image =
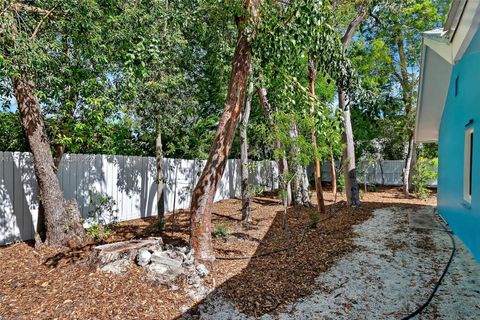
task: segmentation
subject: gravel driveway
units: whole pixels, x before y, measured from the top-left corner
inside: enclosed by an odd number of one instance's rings
[[[400,319],[412,312],[427,299],[449,258],[452,246],[449,235],[440,228],[428,229],[414,228],[409,223],[409,216],[421,215],[440,223],[432,207],[418,208],[394,207],[376,210],[372,218],[353,229],[358,236],[355,240],[358,250],[342,258],[330,269],[317,278],[318,289],[315,293],[286,307],[274,314],[263,315],[261,319]],[[480,265],[475,261],[459,239],[455,238],[457,247],[457,251],[448,273],[432,302],[418,319],[480,319]],[[200,319],[253,319],[239,311],[218,292],[207,299],[199,306]]]

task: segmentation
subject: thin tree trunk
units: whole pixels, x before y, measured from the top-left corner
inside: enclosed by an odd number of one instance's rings
[[[412,134],[409,139],[407,155],[405,163],[404,172],[404,187],[403,185],[404,193],[407,196],[411,195],[410,194],[410,185],[411,179],[410,175],[412,170],[413,155],[415,146],[414,145],[414,139]]]
[[[413,147],[411,164],[410,169],[409,179],[408,183],[409,187],[409,191],[412,192],[414,191],[413,180],[413,179],[416,174],[417,156],[417,147],[414,141],[413,143]]]
[[[355,150],[354,147],[353,131],[351,123],[350,108],[346,97],[346,93],[341,89],[339,89],[339,108],[343,111],[344,117],[344,127],[343,140],[346,147],[344,148],[343,155],[344,161],[345,189],[347,200],[347,205],[355,207],[360,205],[359,188],[356,175]]]
[[[164,201],[164,187],[163,164],[164,160],[163,158],[162,131],[159,124],[157,129],[156,146],[156,170],[157,192],[157,211],[158,219],[163,222],[165,218]]]
[[[250,115],[251,106],[253,94],[253,82],[251,82],[248,88],[248,92],[242,116],[241,129],[240,133],[241,141],[241,183],[242,205],[242,222],[250,223],[252,219],[251,214],[250,199],[248,177],[249,177],[248,162],[248,146],[247,129],[249,121]]]
[[[312,201],[311,203],[311,198],[310,185],[308,177],[307,168],[308,167],[305,166],[301,167],[302,173],[302,201],[304,205],[308,207],[313,208]]]
[[[291,183],[287,180],[288,170],[289,172],[288,164],[286,156],[284,152],[282,152],[282,157],[279,161],[279,168],[280,180],[279,182],[281,191],[286,191],[286,198],[287,206],[291,204],[292,200],[292,196]],[[257,91],[262,108],[264,111],[265,115],[269,122],[270,130],[275,130],[276,125],[273,118],[272,109],[267,97],[267,88],[259,88]],[[277,138],[274,142],[274,149],[281,150],[281,143]]]
[[[396,74],[401,86],[403,99],[407,121],[407,128],[409,135],[407,155],[404,168],[404,183],[403,189],[406,196],[410,196],[411,186],[411,172],[414,165],[412,163],[415,156],[415,147],[413,130],[413,121],[410,121],[413,110],[413,93],[411,92],[413,88],[408,71],[407,57],[405,52],[403,35],[399,31],[397,38],[397,43],[399,62],[400,75]]]
[[[303,206],[302,197],[302,191],[301,189],[302,185],[301,181],[303,176],[303,171],[301,165],[299,165],[295,158],[300,151],[296,143],[298,136],[298,129],[296,123],[292,121],[290,128],[290,138],[294,141],[292,149],[289,151],[292,156],[288,159],[291,161],[290,164],[294,163],[295,176],[293,177],[292,190],[292,204],[295,206]]]
[[[45,221],[45,243],[51,246],[61,246],[66,244],[69,239],[69,235],[67,232],[70,221],[68,221],[69,215],[65,208],[63,195],[58,178],[55,172],[55,165],[51,150],[50,142],[46,132],[44,122],[41,114],[39,102],[35,92],[35,82],[23,71],[12,79],[14,91],[20,113],[21,112],[22,124],[26,134],[33,157],[35,173],[39,187],[40,200],[42,204]]]
[[[308,180],[308,176],[306,176],[306,167],[301,165],[297,159],[292,159],[292,163],[294,163],[295,169],[295,175],[293,179],[292,192],[292,202],[295,206],[312,207],[310,196],[309,185]],[[296,123],[292,121],[290,133],[291,138],[295,141],[298,139],[298,128]],[[294,158],[300,151],[298,146],[295,142],[290,154],[292,154]]]
[[[355,150],[352,125],[351,122],[350,108],[347,95],[344,88],[338,87],[339,109],[343,111],[344,130],[343,139],[345,144],[344,155],[344,161],[346,161],[344,168],[345,188],[347,199],[347,204],[350,206],[359,206],[360,204],[359,188],[356,175],[355,154]],[[366,6],[362,6],[356,17],[351,21],[342,39],[342,43],[345,50],[349,47],[354,34],[357,28],[363,21],[366,17],[368,12]]]
[[[245,97],[246,88],[251,66],[251,47],[247,36],[244,32],[243,27],[246,21],[239,21],[238,25],[239,31],[239,35],[234,54],[231,74],[224,109],[208,159],[201,176],[193,192],[191,208],[191,245],[194,250],[195,258],[200,261],[209,262],[215,260],[211,238],[211,207],[218,184],[223,174],[239,120],[241,110]],[[250,7],[255,4],[247,2],[247,7],[251,10],[256,9]]]
[[[54,161],[54,169],[55,173],[57,173],[59,169],[59,167],[65,151],[65,147],[64,144],[55,144],[54,147],[54,155],[53,153]]]
[[[380,168],[381,174],[381,176],[382,186],[386,185],[385,184],[385,180],[384,173],[383,164],[383,160],[379,159],[381,160],[378,160],[378,164]]]
[[[333,152],[330,156],[330,166],[331,180],[332,190],[334,197],[336,197],[337,191],[337,181],[335,164],[335,160],[333,154]]]
[[[317,200],[318,201],[317,210],[318,212],[323,214],[326,212],[325,207],[321,174],[321,163],[318,157],[317,132],[315,126],[312,130],[311,135],[312,145],[314,153],[314,176],[316,192]],[[309,90],[312,97],[315,97],[315,83],[317,71],[313,60],[310,55],[308,66],[309,74],[308,72],[309,84]],[[311,114],[314,115],[316,111],[315,108],[315,102],[312,102],[311,110]]]

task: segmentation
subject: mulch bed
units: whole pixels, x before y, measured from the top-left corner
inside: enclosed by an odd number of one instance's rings
[[[370,217],[374,209],[392,206],[414,206],[435,204],[435,197],[425,201],[405,198],[397,188],[387,188],[365,194],[362,207],[354,209],[347,207],[341,195],[334,205],[332,192],[325,192],[327,215],[321,216],[317,228],[310,228],[312,209],[292,208],[288,210],[288,230],[282,228],[283,208],[272,194],[255,197],[253,203],[253,224],[247,227],[240,222],[241,201],[235,199],[216,203],[213,208],[213,225],[227,224],[229,233],[227,237],[214,239],[215,252],[219,258],[227,258],[258,255],[285,248],[291,249],[257,259],[223,260],[217,259],[206,281],[206,285],[220,292],[234,303],[238,309],[252,316],[258,316],[279,309],[283,306],[311,293],[317,289],[315,279],[322,272],[328,270],[337,259],[354,250],[352,226],[362,222]],[[191,313],[195,313],[194,303],[185,295],[180,282],[178,291],[149,282],[141,268],[135,267],[124,275],[120,276],[88,269],[81,262],[91,251],[92,245],[79,249],[52,250],[47,248],[35,249],[29,243],[18,243],[0,249],[0,318],[11,319],[171,319],[180,317],[188,306]],[[155,219],[151,218],[126,222],[119,225],[107,242],[112,242],[150,236],[162,236],[164,242],[179,245],[188,244],[189,212],[178,212],[174,215],[169,215],[164,234],[160,235],[151,226]]]

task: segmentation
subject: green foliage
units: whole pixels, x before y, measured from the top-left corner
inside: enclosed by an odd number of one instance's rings
[[[24,3],[43,10],[53,9],[49,18],[30,10],[11,11],[11,0],[0,3],[0,105],[7,107],[13,95],[11,78],[20,71],[28,71],[35,81],[50,140],[55,144],[63,144],[67,152],[154,156],[156,134],[161,133],[166,157],[207,159],[223,107],[231,69],[231,57],[238,38],[236,17],[246,15],[242,1],[169,0],[139,1],[70,1],[32,0]],[[309,163],[315,158],[325,159],[332,154],[338,159],[343,148],[341,111],[332,108],[338,86],[345,88],[351,97],[353,126],[358,159],[363,153],[379,154],[386,159],[404,158],[404,143],[408,138],[413,121],[412,110],[407,116],[406,105],[414,106],[415,102],[421,32],[438,25],[446,11],[447,1],[403,0],[399,2],[385,1],[344,1],[332,3],[309,0],[301,0],[283,4],[264,2],[260,8],[257,25],[252,19],[244,21],[246,33],[252,42],[253,64],[252,76],[259,87],[267,87],[278,127],[272,131],[257,100],[253,100],[251,120],[248,129],[251,160],[278,159],[287,154],[292,167]],[[16,113],[0,112],[0,150],[29,150]],[[340,39],[348,24],[364,5],[376,16],[368,18],[355,35],[353,44],[347,52],[343,49]],[[408,90],[411,94],[406,100],[400,87],[397,38],[403,37],[410,76]],[[315,85],[316,98],[308,94],[308,56],[313,56],[318,73]],[[315,152],[311,144],[311,129],[317,132],[318,147]],[[236,137],[230,157],[239,157],[239,142]],[[435,150],[427,146],[424,157],[435,156]],[[298,137],[290,134],[292,124],[298,126]],[[272,146],[277,139],[282,143],[277,151]],[[32,38],[32,33],[39,24],[38,33]],[[292,174],[287,172],[285,179],[292,179]]]
[[[86,229],[86,234],[91,237],[97,240],[105,240],[111,235],[112,229],[112,228],[98,224],[94,224]]]
[[[221,223],[216,225],[214,230],[212,233],[212,235],[216,238],[223,238],[228,237],[230,233],[229,231],[228,224],[226,223]]]
[[[22,126],[20,116],[18,112],[0,112],[0,151],[28,151],[28,143],[26,140]]]
[[[359,192],[360,199],[363,200],[365,196],[365,192],[364,189],[360,189]]]
[[[416,165],[413,178],[412,183],[414,187],[414,192],[415,196],[421,199],[427,199],[432,192],[428,189],[428,183],[436,179],[437,179],[437,171],[432,169],[438,168],[438,159],[433,159],[431,160],[423,158],[419,158]]]
[[[87,234],[98,240],[104,240],[109,237],[109,236],[114,229],[118,222],[118,209],[116,209],[116,203],[112,197],[90,192],[89,194],[91,210],[89,212],[89,217],[84,222],[84,227],[85,225]]]
[[[318,212],[316,211],[310,211],[309,218],[310,216],[310,225],[312,228],[316,228],[320,220],[320,217]]]
[[[345,190],[345,179],[343,174],[341,174],[337,176],[337,190],[340,192],[344,192]]]
[[[357,146],[355,156],[359,157],[365,152],[380,154],[385,159],[403,159],[405,155],[405,143],[410,137],[413,132],[417,91],[419,65],[421,58],[422,32],[439,26],[445,11],[446,1],[412,0],[403,0],[394,3],[390,1],[380,1],[376,4],[373,16],[366,20],[358,37],[350,50],[349,54],[365,88],[376,93],[377,99],[372,105],[364,105],[354,100],[352,111],[352,121]]]
[[[156,219],[154,223],[151,224],[150,228],[157,232],[162,232],[164,230],[165,224],[165,220],[160,219]]]

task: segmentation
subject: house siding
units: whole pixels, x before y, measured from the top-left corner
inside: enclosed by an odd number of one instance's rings
[[[480,51],[480,35],[478,31],[464,57],[454,66],[451,78],[448,95],[442,118],[439,135],[439,166],[438,189],[438,208],[440,213],[448,222],[455,234],[457,234],[468,247],[476,259],[480,262]],[[470,127],[474,129],[472,164],[472,188],[471,203],[464,202],[464,165],[465,131]]]

